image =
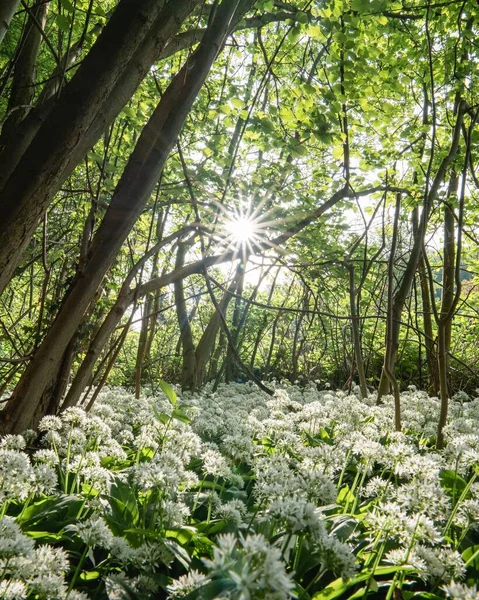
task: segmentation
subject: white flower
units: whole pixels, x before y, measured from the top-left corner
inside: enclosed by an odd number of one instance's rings
[[[28,591],[24,582],[16,579],[3,579],[0,583],[0,597],[3,600],[22,600],[27,598]]]
[[[33,455],[34,461],[43,463],[51,465],[57,465],[60,459],[55,451],[51,449],[41,449],[36,451]]]
[[[61,418],[63,422],[72,426],[79,427],[83,427],[88,420],[88,416],[86,412],[82,409],[78,407],[69,407],[62,413]]]
[[[34,482],[32,485],[32,491],[38,494],[42,493],[47,495],[55,493],[58,483],[56,469],[49,465],[40,463],[34,466]]]
[[[181,576],[177,579],[172,581],[167,587],[167,591],[169,592],[169,598],[174,599],[180,599],[202,586],[207,580],[205,576],[198,571],[193,569],[186,574]]]
[[[469,587],[463,583],[452,582],[442,588],[445,592],[447,596],[453,600],[479,600],[479,591],[476,585]]]
[[[213,560],[202,560],[210,571],[209,576],[228,580],[233,587],[231,598],[250,598],[258,599],[285,600],[292,595],[293,584],[281,559],[281,554],[278,548],[270,545],[261,534],[245,537],[240,536],[237,540],[232,533],[218,536],[218,544],[214,551]]]
[[[226,479],[231,476],[231,470],[225,457],[219,452],[210,448],[208,448],[202,452],[201,457],[203,461],[203,468],[204,472],[215,477],[222,477]]]
[[[0,521],[0,557],[5,558],[9,558],[15,556],[29,556],[33,552],[34,546],[33,540],[25,536],[18,525],[12,517],[4,516]]]
[[[66,530],[75,532],[87,546],[93,548],[97,546],[105,548],[109,548],[112,542],[113,536],[106,522],[100,517],[92,517],[83,522],[76,525],[69,525]]]
[[[27,557],[22,557],[14,561],[14,568],[17,575],[28,584],[29,588],[33,590],[42,597],[50,598],[63,597],[66,590],[64,576],[69,567],[69,563],[66,552],[60,548],[54,548],[48,545],[42,545],[35,549],[32,555]]]
[[[22,450],[25,448],[26,444],[25,438],[21,435],[13,435],[9,434],[4,437],[0,442],[0,448],[4,449],[3,448],[11,450]]]
[[[110,541],[110,552],[113,558],[121,564],[125,566],[132,562],[134,558],[135,554],[135,549],[131,547],[127,540],[121,537],[113,536]]]
[[[237,528],[243,523],[243,519],[246,513],[246,506],[240,499],[234,499],[230,501],[222,504],[217,504],[213,512],[214,516],[218,518],[233,522]]]
[[[182,527],[190,515],[190,510],[187,505],[182,502],[166,499],[161,502],[161,506],[160,515],[158,519],[158,523],[161,528],[167,529],[177,527]]]
[[[89,596],[86,593],[75,590],[71,590],[68,596],[68,600],[89,600]]]
[[[327,535],[321,516],[319,512],[314,504],[297,499],[279,499],[270,504],[262,520],[271,520],[276,521],[289,532],[294,533],[299,532],[308,533],[317,541]]]
[[[12,499],[21,500],[25,499],[29,494],[31,490],[31,486],[34,479],[33,469],[30,463],[28,456],[22,452],[6,449],[0,449],[0,501],[4,497]]]
[[[59,417],[51,415],[47,415],[42,418],[38,426],[39,431],[46,432],[57,431],[61,431],[62,427],[62,421]]]

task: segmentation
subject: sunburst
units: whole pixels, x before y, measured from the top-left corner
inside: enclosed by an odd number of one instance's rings
[[[289,221],[289,218],[272,218],[276,211],[272,208],[265,209],[268,199],[267,195],[254,209],[250,203],[244,202],[240,207],[234,208],[217,205],[220,213],[216,232],[222,243],[230,249],[236,250],[245,255],[252,255],[259,251],[263,252],[266,248],[276,246],[270,241],[270,236],[278,231],[277,226]]]

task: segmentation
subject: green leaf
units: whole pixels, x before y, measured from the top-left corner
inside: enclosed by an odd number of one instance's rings
[[[56,17],[57,24],[60,30],[66,33],[68,33],[70,29],[70,19],[64,15],[60,14],[59,13]]]
[[[337,503],[340,504],[352,503],[355,502],[356,498],[355,494],[350,490],[349,485],[346,484],[344,487],[342,487],[338,494],[337,499]]]
[[[229,101],[237,108],[238,108],[242,109],[244,106],[244,101],[241,99],[236,97],[234,98],[233,98]]]
[[[318,592],[313,595],[312,600],[333,600],[339,597],[352,587],[371,578],[372,574],[372,570],[367,570],[350,579],[345,582],[342,578],[337,579],[328,585],[325,589]],[[379,567],[374,570],[374,576],[393,575],[399,572],[413,572],[416,570],[407,566],[394,566],[392,567]]]
[[[453,500],[453,501],[457,500],[467,486],[467,482],[454,471],[452,470],[441,470],[439,474],[440,484],[443,489]]]
[[[48,543],[52,543],[57,541],[62,540],[62,535],[57,533],[57,534],[45,531],[28,531],[28,537],[43,542]]]
[[[60,2],[63,8],[68,12],[73,12],[74,10],[74,8],[70,0],[60,0]]]
[[[298,144],[291,149],[291,154],[295,157],[302,157],[308,154],[308,149],[303,145]]]
[[[177,407],[178,401],[177,396],[172,386],[166,382],[160,379],[159,384],[163,392],[167,397],[173,407]]]
[[[308,23],[309,20],[308,17],[307,13],[306,13],[302,11],[298,11],[295,15],[297,21],[304,24]]]
[[[462,558],[468,567],[471,567],[478,571],[479,571],[479,545],[475,545],[467,548],[462,554]]]
[[[180,409],[176,409],[172,411],[171,417],[176,420],[180,421],[187,424],[191,421],[189,417]]]
[[[266,133],[272,133],[275,131],[275,127],[273,122],[269,119],[267,118],[263,118],[265,119],[261,119],[261,125],[263,129]]]

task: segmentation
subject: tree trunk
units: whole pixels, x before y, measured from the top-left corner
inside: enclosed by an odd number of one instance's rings
[[[7,117],[2,128],[2,135],[8,135],[24,118],[28,112],[33,100],[35,89],[37,59],[49,5],[43,0],[36,0],[28,18],[24,34],[20,42],[21,49],[16,59],[7,110]]]
[[[401,416],[400,393],[398,383],[393,372],[390,367],[391,363],[391,355],[396,347],[392,342],[391,337],[394,330],[394,301],[393,296],[394,274],[394,262],[397,244],[399,215],[400,209],[401,196],[398,192],[396,199],[396,203],[393,228],[393,234],[390,255],[388,263],[388,290],[386,334],[386,351],[383,370],[391,385],[394,395],[394,405],[395,431],[401,431]],[[381,397],[378,393],[378,403]]]
[[[242,313],[244,309],[242,309],[244,282],[244,277],[246,266],[246,264],[240,264],[236,273],[237,282],[237,286],[234,310],[233,315],[231,331],[233,341],[237,350],[238,350],[238,341],[242,320]],[[238,367],[234,359],[231,348],[228,348],[227,354],[225,360],[225,379],[226,383],[236,380],[239,374]]]
[[[354,270],[354,265],[350,264],[348,265],[349,277],[349,288],[350,310],[352,333],[354,349],[354,354],[356,366],[358,373],[359,382],[361,393],[363,399],[368,397],[367,383],[365,373],[361,342],[358,318],[356,311],[356,296]]]
[[[194,341],[184,294],[183,279],[174,283],[174,292],[176,312],[179,326],[182,352],[182,389],[196,390],[196,361]],[[178,248],[175,266],[175,270],[179,270],[184,266],[184,262],[186,247],[185,243],[179,243]]]
[[[43,395],[57,376],[63,354],[82,319],[96,290],[110,267],[135,222],[143,210],[159,178],[162,169],[196,97],[226,37],[231,18],[238,4],[238,0],[234,2],[222,2],[208,28],[202,41],[166,90],[141,135],[113,195],[110,205],[92,243],[89,259],[82,273],[72,285],[61,309],[44,340],[23,375],[13,395],[3,412],[5,431],[18,432],[30,427],[35,427],[47,408],[48,400]],[[129,25],[134,31],[136,21]]]
[[[229,304],[238,287],[243,271],[241,263],[237,268],[234,279],[230,284],[224,294],[208,324],[204,331],[196,350],[197,375],[196,380],[198,388],[204,384],[206,379],[207,365],[213,353],[218,332],[221,327],[221,313],[225,316]]]
[[[19,3],[19,0],[3,0],[0,3],[0,46],[2,42]]]
[[[193,0],[180,2],[180,8],[173,10],[168,6],[162,11],[166,0],[121,0],[109,21],[71,80],[65,87],[53,111],[39,107],[39,114],[46,112],[46,118],[39,125],[36,113],[29,121],[33,129],[23,136],[22,141],[31,141],[23,152],[6,147],[2,154],[6,157],[7,173],[1,173],[0,210],[1,217],[0,236],[3,242],[0,251],[0,294],[8,282],[42,216],[50,204],[57,189],[125,104],[151,65],[152,59],[181,25],[177,12],[184,13],[184,4],[194,5]],[[12,165],[9,157],[13,154],[19,158],[18,164]],[[156,21],[161,17],[161,25]]]
[[[447,200],[444,204],[444,234],[443,257],[443,280],[441,309],[437,319],[438,337],[438,365],[441,406],[437,438],[437,447],[442,449],[444,442],[443,429],[447,421],[448,407],[450,394],[449,385],[449,380],[451,332],[454,313],[460,293],[461,286],[460,277],[461,242],[463,219],[463,193],[461,199],[459,211],[458,236],[458,247],[456,256],[455,231],[455,220],[454,211],[449,202],[452,197],[453,201],[457,197],[458,183],[458,177],[454,172],[451,177]],[[462,178],[466,176],[465,171]]]

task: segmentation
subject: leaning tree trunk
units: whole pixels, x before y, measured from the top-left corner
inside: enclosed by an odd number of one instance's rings
[[[469,129],[469,136],[464,169],[462,175],[462,183],[459,204],[457,231],[457,249],[455,241],[455,233],[456,223],[454,210],[450,203],[450,199],[454,200],[457,196],[458,184],[458,178],[456,174],[452,174],[447,200],[444,204],[444,234],[443,257],[443,282],[442,297],[440,313],[436,315],[436,320],[438,332],[438,348],[437,352],[441,405],[436,444],[440,450],[444,444],[444,437],[443,430],[447,422],[448,408],[450,393],[449,378],[452,323],[461,292],[461,273],[462,233],[464,218],[464,198],[465,182],[468,166],[468,157],[470,150],[470,138],[473,125]]]
[[[58,188],[117,115],[148,71],[152,63],[198,0],[121,0],[109,21],[56,103],[47,102],[29,115],[28,126],[20,138],[19,144],[4,148],[0,168],[0,213],[2,217],[0,232],[2,243],[0,250],[0,294],[9,281],[40,220],[50,204]]]
[[[222,324],[222,315],[226,317],[226,312],[229,304],[234,295],[237,290],[243,269],[242,264],[237,267],[234,279],[229,285],[205,329],[196,349],[196,366],[197,370],[196,379],[196,384],[198,388],[205,383],[208,363],[213,353],[217,336]]]
[[[3,0],[0,3],[0,45],[4,38],[17,7],[19,3],[19,0]]]
[[[8,135],[23,119],[30,109],[34,97],[36,74],[37,59],[48,9],[48,4],[43,0],[36,0],[29,14],[24,34],[20,42],[20,50],[16,59],[7,109],[7,117],[2,128],[2,135]]]
[[[169,153],[192,106],[227,35],[230,22],[240,0],[222,2],[207,29],[201,43],[169,85],[143,131],[114,193],[109,207],[90,248],[90,255],[82,273],[71,286],[64,303],[49,331],[27,368],[3,412],[3,431],[20,432],[27,428],[36,426],[48,406],[50,392],[55,383],[64,353],[105,274],[109,270],[131,229],[142,212],[158,180]]]

